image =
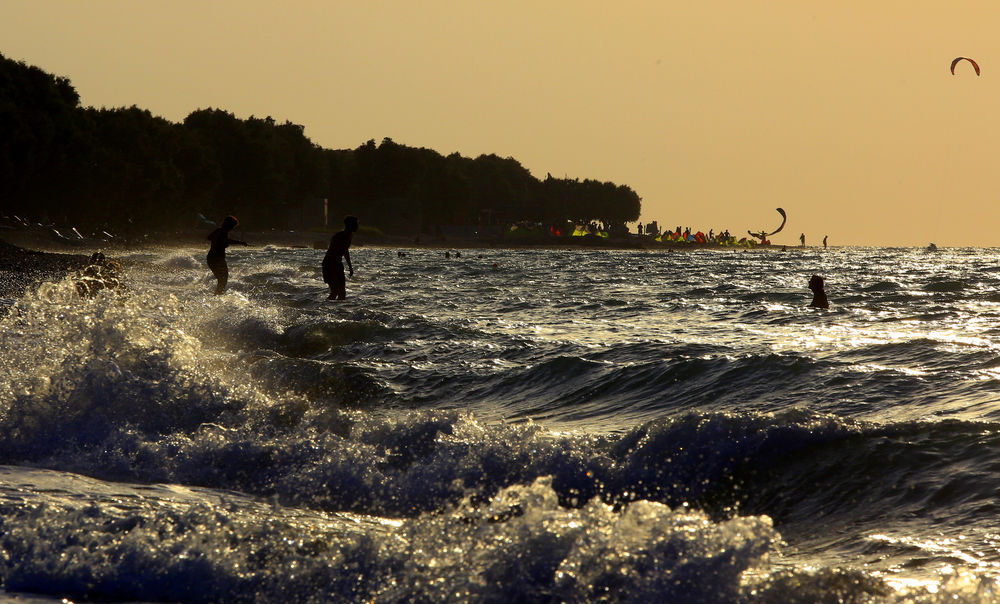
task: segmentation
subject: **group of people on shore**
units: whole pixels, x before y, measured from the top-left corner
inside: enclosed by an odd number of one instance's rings
[[[348,215],[344,220],[344,230],[333,235],[322,263],[323,280],[328,284],[330,291],[328,299],[342,300],[346,298],[346,279],[344,264],[345,260],[350,277],[354,275],[349,252],[353,236],[359,227],[358,217]],[[233,216],[227,216],[218,227],[206,237],[210,242],[210,248],[206,258],[208,266],[217,280],[215,294],[220,295],[226,291],[229,274],[225,254],[226,248],[232,244],[249,245],[247,242],[230,238],[229,234],[238,224],[238,220]]]
[[[661,229],[655,220],[644,226],[641,222],[637,227],[638,236],[644,235],[651,238],[655,241],[666,242],[676,242],[723,245],[737,245],[741,242],[727,230],[716,233],[714,229],[710,229],[707,234],[700,230],[694,231],[689,227],[683,228],[679,226],[672,230]]]

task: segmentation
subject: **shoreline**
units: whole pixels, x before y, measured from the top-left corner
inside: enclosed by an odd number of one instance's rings
[[[783,247],[771,244],[727,245],[711,243],[660,242],[637,235],[627,237],[605,238],[591,235],[580,237],[547,238],[497,237],[456,237],[446,238],[430,236],[416,237],[384,235],[363,229],[354,235],[352,247],[365,247],[455,249],[588,249],[665,251],[684,250],[779,250]],[[107,240],[89,239],[73,240],[56,238],[44,227],[0,230],[0,240],[22,248],[53,253],[129,250],[134,250],[152,247],[208,247],[206,240],[207,231],[189,231],[170,233],[152,233],[137,239],[128,240],[121,238]],[[297,248],[326,249],[330,238],[336,231],[247,231],[235,229],[234,238],[247,241],[253,248],[269,245]]]
[[[54,238],[47,228],[0,229],[0,300],[8,304],[23,296],[27,290],[43,282],[61,279],[72,272],[81,270],[88,265],[91,252],[101,251],[113,258],[116,254],[154,248],[189,247],[208,247],[202,231],[191,231],[180,233],[154,233],[137,241],[84,239],[76,241]],[[643,240],[634,235],[629,238],[604,239],[593,236],[566,238],[560,241],[519,239],[514,238],[413,240],[405,237],[394,237],[360,231],[355,237],[352,247],[452,250],[572,250],[642,251],[671,253],[676,251],[767,252],[822,250],[819,246],[736,245],[702,244]],[[247,241],[254,247],[272,246],[303,249],[325,249],[332,232],[312,231],[237,231],[237,237]]]
[[[186,247],[208,247],[205,239],[207,232],[191,231],[167,234],[155,233],[130,242],[120,238],[110,240],[57,238],[49,228],[39,226],[26,228],[5,228],[0,231],[0,299],[7,305],[23,296],[27,291],[43,282],[57,280],[86,267],[93,252],[102,251],[111,258],[120,253],[153,248]],[[387,236],[361,230],[354,238],[353,247],[453,250],[483,249],[508,250],[536,249],[541,250],[619,250],[672,252],[702,250],[727,251],[770,251],[782,249],[773,245],[731,246],[643,240],[637,237],[605,239],[594,236],[567,238],[559,240],[503,238],[477,239],[464,238],[415,240],[400,236]],[[274,246],[303,249],[325,249],[333,232],[311,231],[237,231],[236,236],[254,247]]]
[[[69,273],[80,270],[88,265],[90,258],[89,254],[76,254],[34,250],[11,244],[0,237],[0,299],[11,300],[20,298],[31,288],[36,287],[43,282],[61,279]]]

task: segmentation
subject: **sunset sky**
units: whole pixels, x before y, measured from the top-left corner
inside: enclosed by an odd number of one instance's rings
[[[1000,2],[725,1],[433,1],[107,1],[3,0],[0,4],[0,53],[72,80],[85,106],[139,106],[174,122],[206,106],[302,124],[311,141],[326,148],[354,148],[368,140],[388,137],[402,144],[469,156],[490,153],[516,158],[537,177],[592,178],[630,185],[642,198],[642,220],[706,230],[774,229],[780,221],[776,206],[788,211],[788,226],[773,242],[797,245],[800,232],[814,245],[828,234],[832,245],[1000,245],[1000,197],[997,190],[1000,154]],[[979,78],[966,62],[951,76],[948,65],[957,55],[975,58],[983,69]]]

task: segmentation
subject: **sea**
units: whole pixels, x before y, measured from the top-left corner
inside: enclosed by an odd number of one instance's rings
[[[353,248],[347,300],[329,302],[320,267],[323,250],[267,247],[229,249],[230,289],[218,297],[201,248],[160,248],[108,254],[126,265],[125,290],[81,298],[71,275],[4,302],[0,332],[0,597],[13,601],[244,602],[998,602],[1000,592],[1000,250],[872,247],[662,250]],[[811,308],[807,284],[814,273],[825,278],[830,309]]]

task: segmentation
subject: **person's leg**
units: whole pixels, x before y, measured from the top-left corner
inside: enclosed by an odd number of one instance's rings
[[[346,295],[346,279],[343,268],[341,265],[336,271],[333,277],[331,285],[331,296],[336,299],[341,300],[345,299]]]
[[[228,267],[226,261],[223,259],[217,259],[212,261],[209,265],[214,275],[218,281],[217,287],[215,291],[215,295],[220,295],[226,291],[228,280]]]
[[[225,293],[227,288],[228,278],[228,269],[225,263],[223,261],[220,271],[217,275],[218,282],[217,287],[215,291],[215,295],[219,295]]]
[[[327,299],[334,299],[334,282],[330,264],[325,257],[322,266],[322,277],[324,282],[328,285],[330,292]]]

